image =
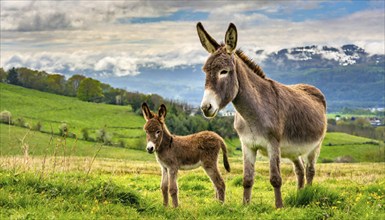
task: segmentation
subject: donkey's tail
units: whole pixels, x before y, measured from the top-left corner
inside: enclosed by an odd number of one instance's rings
[[[226,146],[223,140],[221,146],[221,147],[223,155],[223,161],[225,169],[229,172],[230,172],[230,166],[228,161],[227,152]]]

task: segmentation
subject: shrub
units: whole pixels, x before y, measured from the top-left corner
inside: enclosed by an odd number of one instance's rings
[[[348,155],[344,156],[337,157],[334,161],[336,163],[350,163],[355,162],[355,160],[352,156]]]
[[[69,127],[67,123],[62,123],[59,127],[59,135],[62,136],[67,136],[69,129]]]
[[[33,130],[40,131],[42,130],[42,125],[40,121],[39,121],[33,126]]]
[[[17,118],[14,123],[16,125],[22,127],[26,127],[26,125],[25,121],[23,117],[19,117],[21,118]]]
[[[0,115],[0,122],[3,123],[7,124],[11,124],[12,116],[11,112],[5,110],[1,112]]]
[[[27,122],[25,122],[23,127],[27,128],[32,129],[32,126]]]
[[[121,187],[120,187],[112,182],[99,182],[95,184],[94,184],[92,188],[86,192],[86,196],[87,195],[100,201],[109,201],[115,204],[119,203],[126,206],[139,207],[141,201],[140,197],[136,192],[125,189]]]
[[[315,205],[321,207],[330,207],[335,205],[342,201],[343,201],[344,198],[340,197],[339,193],[336,192],[328,188],[326,188],[318,186],[307,186],[307,187],[289,195],[285,200],[285,203],[291,206],[296,207],[304,207],[310,205]]]
[[[124,140],[120,139],[118,142],[118,147],[125,148],[126,146],[126,144]]]
[[[324,158],[324,160],[323,158],[321,162],[324,163],[333,163],[334,161],[333,160],[328,158]]]
[[[110,145],[112,144],[111,141],[112,137],[111,136],[106,130],[106,128],[103,128],[99,129],[96,133],[96,138],[98,142],[101,142],[106,145]]]
[[[82,134],[84,140],[89,141],[90,140],[89,133],[88,129],[86,128],[84,128],[81,130]]]
[[[71,138],[75,138],[78,136],[74,133],[70,132],[68,132],[68,137]]]

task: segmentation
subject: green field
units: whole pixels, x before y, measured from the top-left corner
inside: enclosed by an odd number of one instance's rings
[[[323,143],[320,156],[318,161],[321,162],[324,160],[334,160],[339,157],[350,157],[352,160],[348,162],[385,162],[385,150],[384,143],[380,141],[372,140],[367,138],[355,136],[343,133],[334,132],[332,133],[327,133]]]
[[[111,137],[113,142],[124,141],[129,146],[133,145],[134,139],[143,138],[143,129],[144,119],[132,112],[130,106],[121,106],[84,102],[72,97],[61,96],[21,87],[17,86],[0,83],[0,92],[1,107],[0,111],[6,110],[10,112],[14,121],[22,118],[25,122],[25,127],[34,127],[39,121],[42,126],[40,130],[46,133],[59,133],[59,128],[63,123],[67,124],[71,133],[75,134],[79,138],[83,138],[81,129],[88,129],[92,139],[96,139],[96,132],[104,127]]]

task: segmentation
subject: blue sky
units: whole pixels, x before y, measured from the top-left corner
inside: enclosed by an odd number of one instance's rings
[[[232,22],[237,26],[239,35],[238,46],[257,61],[262,62],[266,54],[285,48],[312,45],[341,46],[345,44],[356,44],[372,54],[377,53],[384,54],[384,25],[384,1],[302,1],[298,0],[282,1],[219,1],[156,1],[93,1],[91,5],[89,1],[5,1],[1,0],[1,52],[0,66],[6,69],[21,66],[70,75],[75,73],[86,74],[100,79],[105,82],[136,82],[141,83],[140,79],[145,80],[146,70],[152,69],[151,74],[160,74],[165,71],[198,66],[204,63],[208,55],[199,42],[196,32],[196,22],[201,21],[210,34],[218,41],[222,41],[229,23]],[[184,81],[174,76],[172,80],[175,89],[170,88],[177,96]],[[203,86],[202,77],[198,77],[193,84],[198,92]],[[254,52],[263,49],[263,54],[257,57]],[[151,86],[144,92],[158,92],[158,90],[151,91]]]

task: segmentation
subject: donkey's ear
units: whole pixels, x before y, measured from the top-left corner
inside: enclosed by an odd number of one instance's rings
[[[163,104],[161,104],[160,108],[159,106],[158,114],[159,118],[164,122],[165,116],[166,118],[167,111],[166,106]]]
[[[206,31],[200,21],[199,23],[198,21],[197,26],[197,32],[202,45],[209,53],[212,53],[216,51],[220,46]]]
[[[144,119],[147,121],[152,118],[154,117],[154,115],[150,110],[147,104],[144,102],[142,105],[142,111]]]
[[[232,23],[231,22],[226,33],[225,37],[226,49],[228,53],[230,53],[234,51],[236,47],[237,41],[237,31],[236,26]]]

